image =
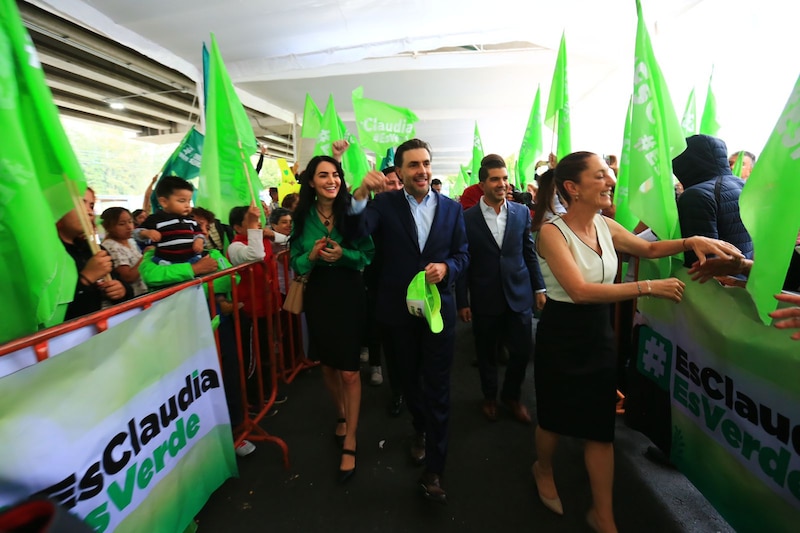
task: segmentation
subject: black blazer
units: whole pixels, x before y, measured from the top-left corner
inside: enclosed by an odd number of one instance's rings
[[[526,206],[513,202],[507,202],[508,214],[502,246],[498,246],[481,212],[481,201],[464,213],[471,262],[465,276],[458,283],[457,298],[458,308],[471,307],[473,313],[494,315],[504,313],[507,304],[513,312],[522,312],[533,308],[534,302],[534,291],[545,288],[532,238],[530,213]]]
[[[366,231],[382,242],[382,266],[378,281],[377,302],[378,322],[400,326],[416,319],[407,311],[406,292],[411,279],[429,263],[442,262],[448,265],[448,275],[437,286],[441,296],[442,306],[441,312],[446,328],[454,326],[456,313],[454,295],[455,281],[468,265],[469,259],[462,207],[457,202],[437,193],[438,204],[424,250],[419,250],[416,228],[404,190],[380,193],[367,206],[363,219]]]

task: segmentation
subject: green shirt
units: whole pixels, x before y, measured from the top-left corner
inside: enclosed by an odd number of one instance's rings
[[[195,275],[190,263],[177,263],[170,265],[158,265],[152,262],[154,250],[148,250],[143,255],[139,268],[140,275],[149,288],[155,289],[194,279]],[[214,293],[219,294],[225,294],[231,292],[230,277],[226,276],[214,281]],[[223,270],[232,267],[230,263],[218,250],[210,250],[209,255],[218,262],[218,270]]]
[[[303,234],[298,236],[293,233],[290,242],[290,249],[291,265],[294,271],[300,275],[308,274],[315,266],[320,268],[333,266],[350,268],[361,271],[371,262],[375,252],[372,240],[369,236],[351,241],[348,247],[342,244],[343,238],[336,228],[332,227],[329,235],[328,228],[324,226],[317,216],[309,215],[304,226]],[[342,257],[332,264],[324,261],[310,261],[309,256],[316,240],[326,236],[338,243],[342,248]]]

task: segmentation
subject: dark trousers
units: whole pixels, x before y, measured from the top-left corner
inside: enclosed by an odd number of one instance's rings
[[[387,343],[392,345],[398,357],[407,407],[412,417],[413,426],[417,433],[426,433],[426,469],[430,472],[441,475],[444,470],[447,452],[449,435],[450,395],[450,382],[455,343],[454,323],[445,323],[445,328],[440,334],[433,334],[425,320],[410,318],[401,325],[383,325]]]
[[[232,316],[222,316],[220,322],[218,330],[221,355],[222,376],[225,392],[225,396],[233,429],[244,421],[244,407],[242,401],[242,393],[240,377],[240,366],[237,351],[235,326]]]
[[[506,368],[501,397],[503,399],[519,400],[521,387],[525,377],[527,365],[530,359],[532,348],[532,315],[530,310],[518,314],[507,307],[505,313],[498,315],[484,315],[473,313],[472,324],[482,391],[486,400],[497,400],[498,388],[497,348],[499,344],[505,345],[510,355]]]
[[[369,351],[369,366],[381,366],[381,352],[386,360],[386,371],[393,398],[396,399],[402,395],[402,381],[398,364],[398,356],[391,343],[386,342],[383,324],[378,323],[377,297],[376,290],[367,288],[366,294],[367,316],[367,344]]]

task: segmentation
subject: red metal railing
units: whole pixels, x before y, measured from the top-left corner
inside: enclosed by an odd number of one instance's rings
[[[256,321],[257,317],[253,317],[252,340],[252,352],[255,356],[256,390],[254,394],[245,374],[245,361],[242,337],[242,317],[239,302],[240,290],[250,291],[250,301],[255,301],[256,287],[254,276],[249,276],[251,283],[244,287],[234,282],[236,274],[248,271],[253,273],[256,263],[250,263],[231,268],[171,286],[49,328],[28,336],[16,339],[0,346],[0,357],[29,348],[34,350],[38,363],[50,357],[50,341],[78,329],[94,326],[96,334],[106,330],[110,318],[134,309],[147,309],[154,303],[182,290],[205,283],[208,285],[208,298],[211,320],[217,315],[214,281],[224,277],[231,278],[233,307],[232,315],[234,324],[241,394],[243,422],[233,429],[235,447],[244,440],[272,442],[282,450],[284,466],[290,468],[288,447],[283,440],[269,433],[259,424],[274,404],[277,393],[279,377],[284,383],[290,383],[300,371],[316,364],[308,360],[296,338],[301,330],[300,318],[281,310],[282,299],[278,282],[277,269],[281,267],[289,280],[288,257],[284,253],[279,261],[264,262],[265,282],[264,306],[267,338],[261,340]],[[268,346],[269,360],[269,395],[265,394],[262,353],[262,341]],[[220,367],[223,372],[219,332],[215,330],[215,339]],[[256,405],[248,405],[248,385],[251,389],[251,395],[257,398]],[[281,316],[287,325],[288,338],[284,337]],[[284,349],[284,338],[288,349]]]

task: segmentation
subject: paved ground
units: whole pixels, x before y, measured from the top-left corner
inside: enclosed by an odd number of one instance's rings
[[[291,469],[284,470],[277,446],[262,442],[251,456],[239,459],[240,478],[227,481],[212,497],[198,517],[199,533],[220,532],[413,532],[456,531],[460,532],[531,531],[573,532],[590,531],[583,521],[591,501],[580,441],[564,438],[556,459],[556,479],[565,510],[563,518],[552,514],[539,502],[530,470],[534,458],[533,429],[513,421],[505,411],[497,423],[487,423],[480,413],[481,398],[477,371],[471,364],[474,354],[470,328],[460,325],[458,331],[457,354],[453,372],[451,444],[444,484],[448,494],[448,506],[441,506],[422,499],[416,484],[420,469],[409,464],[406,453],[412,427],[406,413],[399,419],[388,418],[385,408],[389,393],[388,385],[370,388],[365,370],[356,477],[344,487],[336,484],[339,457],[333,436],[335,416],[323,385],[319,367],[305,372],[293,384],[282,389],[290,397],[275,416],[266,420],[263,427],[289,444]],[[621,532],[724,532],[733,531],[680,473],[651,462],[642,455],[650,442],[639,433],[625,427],[620,417],[617,428],[615,510]],[[531,365],[524,387],[524,402],[535,412]]]

